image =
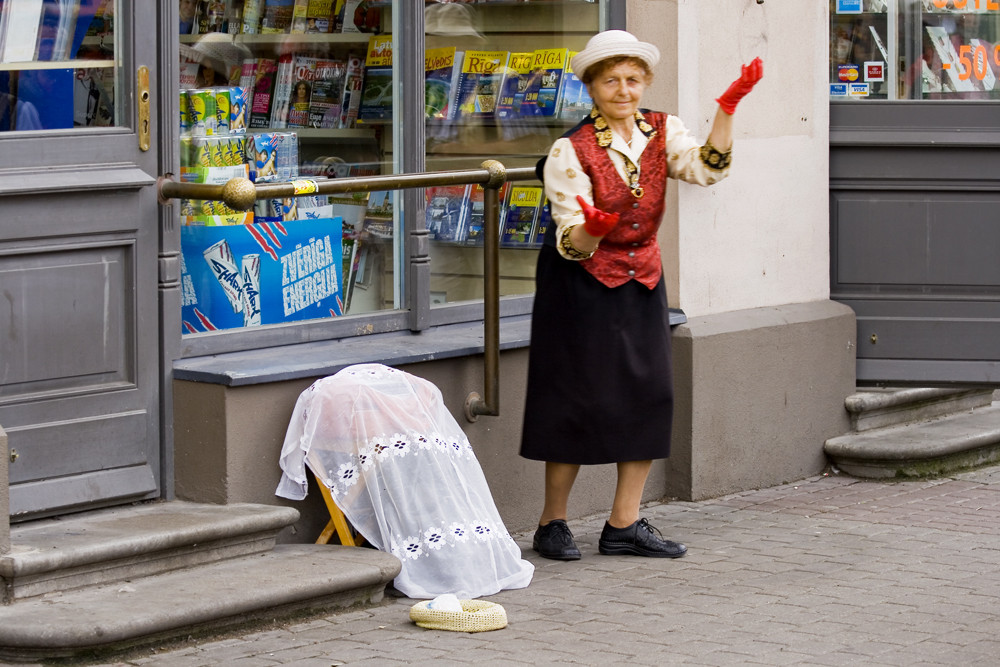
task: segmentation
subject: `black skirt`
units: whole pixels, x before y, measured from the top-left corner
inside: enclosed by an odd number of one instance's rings
[[[538,259],[525,410],[520,455],[528,459],[575,464],[599,464],[664,458],[669,455],[673,405],[673,389],[668,306],[663,279],[653,290],[634,280],[613,289],[602,284],[578,263],[562,258],[553,246],[542,246]]]

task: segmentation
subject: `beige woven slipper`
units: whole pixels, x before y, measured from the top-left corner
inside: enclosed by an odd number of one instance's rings
[[[429,629],[444,630],[460,632],[477,632],[497,630],[507,626],[507,618],[505,610],[501,605],[488,601],[471,599],[473,600],[461,600],[462,611],[450,611],[428,608],[429,600],[420,601],[410,608],[410,617],[418,626]]]

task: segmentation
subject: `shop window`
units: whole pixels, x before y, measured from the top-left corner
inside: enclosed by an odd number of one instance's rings
[[[1000,4],[997,0],[831,0],[830,69],[830,100],[840,102],[875,100],[1000,100]]]
[[[116,96],[118,71],[114,20],[116,4],[113,0],[74,0],[70,2],[54,2],[39,0],[18,0],[0,4],[0,132],[17,132],[79,128],[112,127],[121,124],[121,115]]]
[[[480,0],[476,2],[423,2],[414,23],[426,25],[423,39],[403,40],[393,30],[403,31],[400,0],[180,0],[180,105],[181,177],[184,181],[222,183],[237,175],[261,182],[402,173],[402,154],[418,156],[404,163],[432,170],[479,168],[485,159],[497,159],[510,167],[533,166],[554,140],[590,111],[589,97],[568,68],[569,57],[606,23],[607,6],[620,0]],[[481,187],[429,188],[404,209],[401,190],[260,202],[250,215],[227,210],[215,202],[181,201],[182,323],[184,335],[318,319],[325,320],[480,301],[483,294],[483,211]],[[532,294],[535,259],[546,221],[540,182],[520,182],[506,185],[501,200],[501,297]],[[421,281],[422,295],[407,288],[406,230],[426,228],[430,244],[430,281]],[[403,97],[405,71],[416,72],[421,60],[424,99]],[[474,308],[444,320],[477,317]]]

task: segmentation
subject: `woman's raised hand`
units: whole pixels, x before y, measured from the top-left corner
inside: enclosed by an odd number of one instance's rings
[[[613,229],[618,222],[619,218],[619,213],[609,213],[601,210],[588,203],[582,196],[577,195],[576,200],[580,204],[584,218],[584,230],[590,235],[599,238],[604,236]]]
[[[758,56],[748,65],[743,65],[740,78],[733,82],[725,92],[716,100],[720,106],[727,114],[732,115],[738,103],[746,94],[750,92],[763,75],[763,65],[761,60]]]

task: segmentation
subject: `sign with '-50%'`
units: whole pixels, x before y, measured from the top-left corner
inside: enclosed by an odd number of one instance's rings
[[[971,1],[977,10],[985,7],[988,10],[1000,11],[1000,0],[933,0],[933,5],[939,9],[946,9],[950,3],[953,9],[959,10],[967,8]]]

